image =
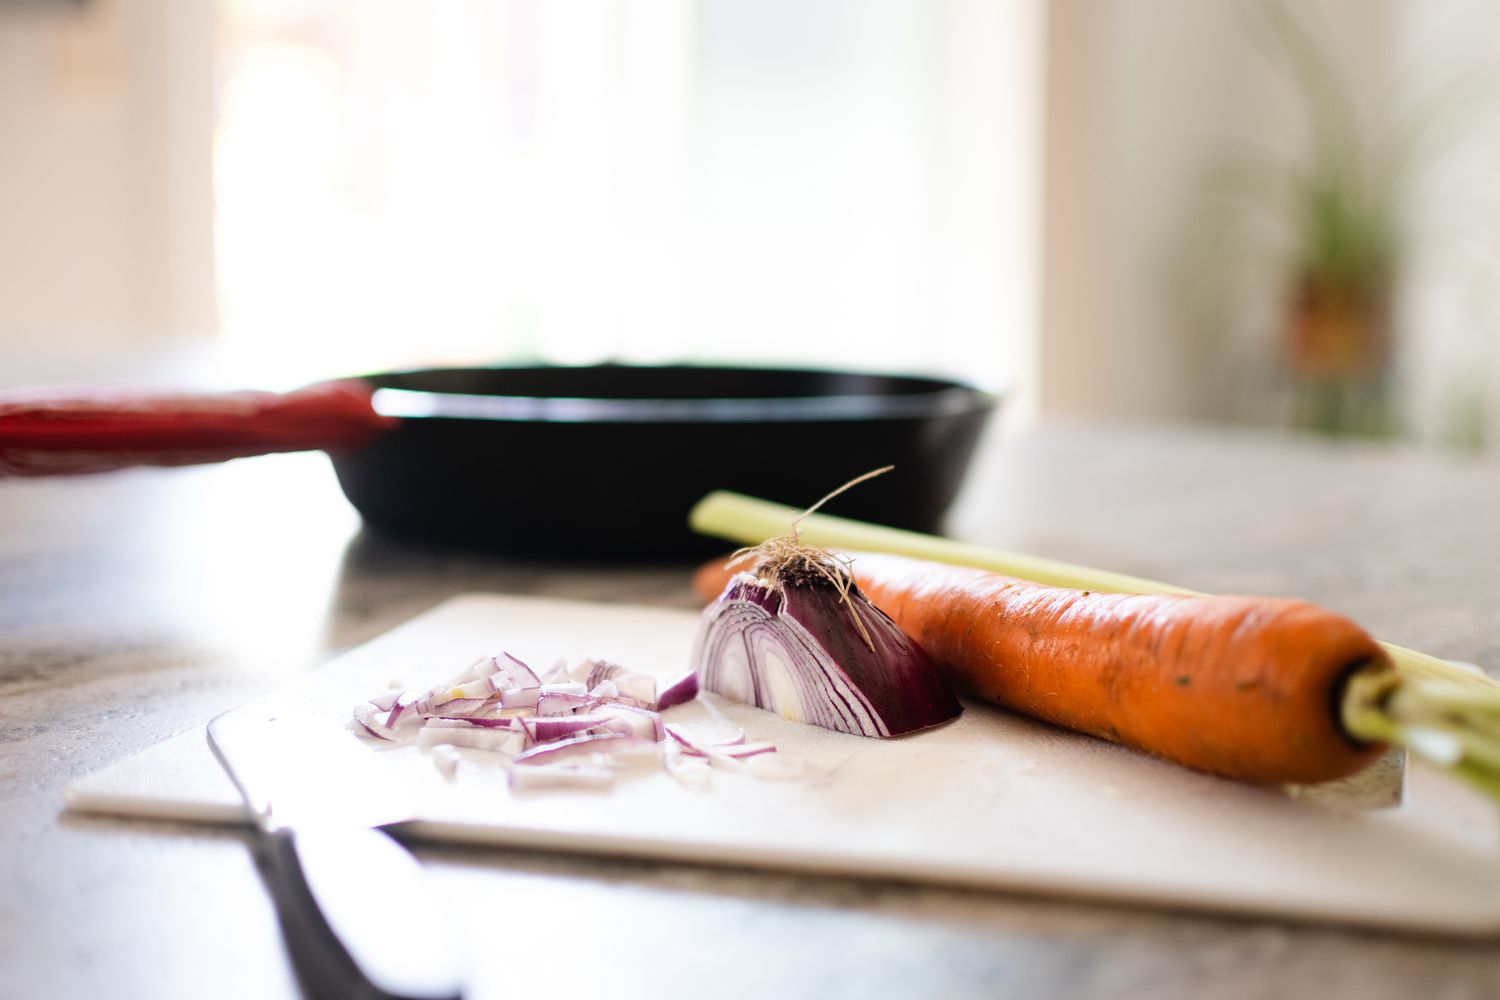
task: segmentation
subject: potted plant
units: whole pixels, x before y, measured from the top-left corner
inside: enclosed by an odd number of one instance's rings
[[[1271,221],[1277,234],[1273,258],[1282,290],[1277,355],[1293,398],[1293,421],[1300,427],[1330,433],[1388,434],[1396,429],[1391,394],[1394,295],[1406,242],[1406,226],[1424,120],[1394,121],[1361,105],[1355,92],[1313,33],[1282,5],[1269,4],[1259,22],[1267,53],[1292,84],[1307,140],[1298,155],[1286,160],[1262,152],[1240,152],[1226,167],[1238,193],[1252,195],[1249,205],[1261,221]]]

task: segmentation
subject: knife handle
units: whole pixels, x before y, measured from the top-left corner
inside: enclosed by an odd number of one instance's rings
[[[460,1000],[462,991],[456,939],[448,930],[441,899],[429,887],[427,878],[414,857],[390,837],[376,829],[356,827],[310,826],[275,830],[263,837],[262,870],[269,883],[295,967],[309,996],[317,998],[348,997],[363,1000]]]

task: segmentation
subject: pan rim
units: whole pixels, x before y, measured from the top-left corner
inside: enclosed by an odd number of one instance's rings
[[[372,384],[372,406],[383,416],[420,420],[441,419],[552,424],[604,423],[727,424],[757,423],[857,422],[940,418],[993,410],[1000,395],[964,383],[931,377],[819,369],[687,366],[499,366],[470,369],[419,369],[367,377]],[[379,384],[384,379],[457,371],[577,371],[626,369],[655,372],[708,372],[872,378],[912,386],[914,391],[878,392],[835,392],[786,396],[610,397],[574,395],[528,395],[450,392]]]

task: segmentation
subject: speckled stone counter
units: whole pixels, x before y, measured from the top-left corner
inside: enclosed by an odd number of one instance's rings
[[[239,831],[70,816],[61,809],[65,782],[260,694],[457,592],[487,590],[691,606],[686,568],[557,566],[409,547],[362,533],[321,455],[252,459],[210,469],[132,472],[70,481],[0,481],[0,989],[0,998],[272,998],[298,995],[271,909]],[[1500,997],[1500,948],[1479,944],[898,885],[494,851],[423,849],[447,904],[493,926],[493,949],[473,957],[474,997],[547,994],[680,997],[1014,996],[1019,997]],[[1304,595],[1353,616],[1383,638],[1457,659],[1500,667],[1500,462],[1382,446],[1352,446],[1220,430],[1057,427],[991,437],[950,523],[961,537],[1213,590]]]

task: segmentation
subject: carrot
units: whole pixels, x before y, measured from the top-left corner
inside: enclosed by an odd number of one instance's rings
[[[1389,658],[1374,639],[1349,619],[1304,601],[1256,597],[1100,593],[1040,585],[980,570],[886,555],[858,554],[851,566],[859,588],[931,654],[938,666],[969,694],[1019,712],[1226,777],[1262,783],[1312,783],[1344,777],[1373,762],[1383,748],[1351,740],[1339,723],[1345,683],[1353,673],[1391,669]],[[694,583],[705,598],[717,596],[729,574],[717,561],[701,568]]]

